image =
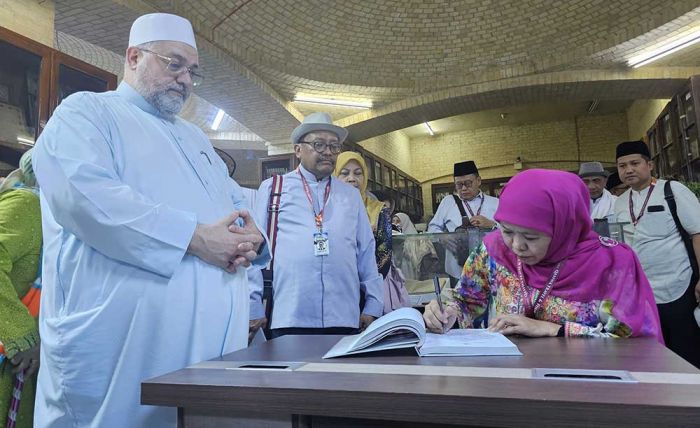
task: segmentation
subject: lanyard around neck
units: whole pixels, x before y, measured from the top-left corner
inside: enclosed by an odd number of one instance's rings
[[[520,283],[520,296],[525,306],[525,315],[529,314],[534,315],[540,310],[545,299],[550,293],[559,275],[561,267],[563,262],[557,263],[550,278],[536,300],[534,307],[532,305],[529,297],[529,293],[526,289],[526,284],[523,271],[522,261],[518,258],[517,267],[518,278]]]
[[[317,213],[314,205],[313,198],[310,187],[307,182],[305,178],[301,172],[299,168],[296,169],[301,179],[305,193],[309,202],[311,206],[314,217],[315,224],[318,230],[322,232],[323,226],[323,217],[325,208],[329,198],[331,186],[331,181],[330,176],[326,186],[324,195],[324,199],[320,212]]]
[[[635,216],[633,208],[633,204],[632,195],[633,191],[634,190],[630,189],[629,198],[629,211],[631,220],[634,226],[636,226],[643,216],[646,208],[656,184],[656,178],[652,178],[647,195],[643,204],[640,212],[638,216]]]
[[[477,210],[476,215],[480,215],[484,202],[485,198],[483,193],[481,193],[480,200],[481,198],[480,204]],[[469,201],[463,201],[463,203],[466,207],[469,212],[470,216],[470,217],[474,217],[475,215],[473,211],[468,202]]]

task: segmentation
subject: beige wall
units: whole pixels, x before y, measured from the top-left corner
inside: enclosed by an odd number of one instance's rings
[[[25,36],[45,45],[53,47],[54,41],[54,2],[50,0],[0,0],[0,26]]]
[[[548,168],[574,170],[578,168],[579,151],[581,161],[599,161],[613,165],[615,145],[628,139],[627,119],[625,113],[597,116],[584,116],[569,120],[512,127],[499,127],[474,130],[411,140],[411,168],[407,171],[422,182],[423,197],[426,216],[432,216],[431,184],[450,182],[454,162],[471,159],[476,161],[483,179],[509,177],[518,172],[512,164],[519,155],[522,159],[524,168]]]
[[[411,170],[412,166],[411,161],[411,141],[406,135],[399,131],[390,133],[359,142],[360,146],[379,157],[389,162],[406,173],[412,175]]]
[[[646,135],[646,131],[651,127],[658,116],[670,100],[666,99],[643,99],[634,101],[627,111],[629,140],[634,140],[641,139]]]

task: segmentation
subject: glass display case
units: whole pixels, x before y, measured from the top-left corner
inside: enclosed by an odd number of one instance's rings
[[[625,237],[624,226],[631,224],[628,222],[609,222],[605,219],[596,219],[593,226],[593,230],[597,233],[602,236],[611,238],[619,242],[626,243]]]
[[[393,235],[393,259],[396,267],[400,269],[406,280],[406,286],[413,306],[420,307],[436,297],[433,279],[437,275],[443,292],[450,288],[449,284],[456,282],[463,266],[472,250],[478,247],[486,234],[491,232],[491,229],[468,228],[467,229],[446,233],[398,234]]]
[[[395,265],[402,273],[406,281],[406,287],[413,307],[422,307],[435,298],[435,289],[433,279],[436,275],[440,283],[441,292],[446,298],[450,291],[451,285],[455,284],[470,253],[480,245],[485,237],[492,229],[469,228],[448,233],[393,234],[393,260]],[[623,227],[630,223],[609,223],[604,221],[595,223],[594,230],[602,236],[608,237],[620,242],[626,242]]]

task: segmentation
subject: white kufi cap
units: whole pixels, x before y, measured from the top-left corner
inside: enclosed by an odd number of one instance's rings
[[[153,13],[140,16],[134,21],[130,29],[129,47],[136,46],[145,43],[157,41],[175,41],[187,44],[197,49],[193,29],[191,24],[187,19],[173,14],[161,13]]]

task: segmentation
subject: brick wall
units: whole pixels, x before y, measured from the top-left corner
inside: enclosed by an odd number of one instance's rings
[[[377,156],[393,164],[398,168],[410,175],[412,166],[411,159],[410,140],[403,132],[397,131],[359,142],[359,145]]]
[[[476,161],[483,179],[509,177],[518,172],[513,165],[516,157],[521,157],[524,168],[548,168],[577,170],[579,156],[582,161],[598,160],[613,165],[615,145],[628,138],[627,119],[625,112],[608,115],[579,117],[569,120],[510,127],[485,128],[411,140],[410,149],[411,168],[407,172],[422,182],[423,198],[427,218],[432,215],[431,184],[452,181],[452,169],[455,162],[472,159]]]
[[[4,27],[10,30],[48,46],[53,46],[54,36],[54,2],[51,0],[0,0],[0,26]]]
[[[643,99],[639,100],[635,100],[627,110],[628,128],[629,140],[641,139],[646,135],[646,131],[651,127],[656,119],[669,101],[669,99]]]

